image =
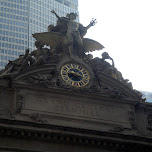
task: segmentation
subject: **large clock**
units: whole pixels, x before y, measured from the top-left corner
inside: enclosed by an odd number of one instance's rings
[[[61,69],[61,76],[64,82],[65,82],[70,85],[74,87],[82,87],[86,86],[89,82],[90,81],[90,77],[89,73],[86,68],[79,64],[73,63],[69,63],[64,65],[63,65]]]

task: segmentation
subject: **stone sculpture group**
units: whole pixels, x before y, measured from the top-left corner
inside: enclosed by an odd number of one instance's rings
[[[33,36],[36,40],[35,44],[36,48],[36,50],[30,52],[28,48],[25,52],[25,55],[20,55],[19,58],[13,61],[9,61],[4,70],[0,71],[0,76],[1,78],[8,77],[15,75],[26,69],[42,65],[54,63],[59,63],[64,57],[68,58],[72,60],[76,60],[74,59],[80,60],[91,66],[91,67],[95,73],[101,72],[111,76],[112,77],[126,84],[130,87],[132,88],[132,86],[130,82],[128,82],[129,80],[123,78],[121,72],[118,71],[115,67],[113,59],[111,58],[107,52],[102,53],[102,58],[94,58],[94,60],[92,55],[87,53],[97,50],[101,50],[105,47],[99,43],[98,42],[91,39],[85,38],[84,37],[86,34],[88,29],[96,24],[96,19],[92,19],[92,20],[89,25],[85,27],[81,24],[77,22],[76,21],[77,14],[75,13],[66,14],[68,15],[65,17],[59,17],[57,13],[53,10],[51,12],[57,17],[57,21],[56,26],[50,25],[48,27],[48,32],[38,33],[33,34]],[[110,64],[104,60],[108,59],[112,61],[112,64]]]

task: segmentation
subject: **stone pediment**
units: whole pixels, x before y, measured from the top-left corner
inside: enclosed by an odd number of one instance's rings
[[[0,71],[0,79],[7,79],[14,83],[19,83],[39,87],[51,89],[52,87],[65,90],[88,94],[95,94],[101,96],[106,96],[110,98],[124,98],[129,99],[140,100],[142,96],[138,92],[133,90],[132,86],[129,80],[123,78],[121,72],[117,70],[112,59],[107,52],[102,53],[102,58],[93,58],[92,54],[87,54],[87,52],[91,52],[97,50],[101,50],[105,47],[98,42],[94,40],[90,39],[84,37],[90,27],[95,25],[97,19],[93,19],[88,26],[85,27],[81,24],[75,21],[74,15],[76,14],[70,13],[71,18],[69,17],[59,17],[54,10],[52,13],[55,14],[58,19],[57,26],[49,25],[48,28],[48,32],[38,33],[33,34],[33,36],[36,40],[35,44],[36,50],[30,52],[29,48],[25,51],[25,55],[20,55],[19,58],[13,61],[9,61],[4,70]],[[105,59],[111,60],[113,64],[109,64]],[[45,47],[46,45],[51,47]]]
[[[11,79],[12,83],[16,83],[35,87],[51,89],[54,88],[61,90],[77,92],[85,94],[89,94],[101,96],[105,96],[111,98],[123,99],[127,99],[140,100],[141,96],[135,91],[125,82],[117,79],[108,74],[101,70],[93,69],[93,67],[91,63],[85,62],[82,60],[78,59],[72,60],[74,59],[63,58],[62,60],[57,63],[47,64],[42,65],[34,67],[30,67],[18,73],[11,76]],[[89,82],[84,86],[75,87],[70,84],[66,82],[62,76],[62,69],[65,65],[69,65],[67,64],[80,65],[85,68],[85,69],[89,74]]]

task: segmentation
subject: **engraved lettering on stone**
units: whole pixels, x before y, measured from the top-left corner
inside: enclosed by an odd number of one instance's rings
[[[123,119],[125,118],[129,115],[128,114],[127,112],[126,114],[122,107],[113,108],[112,106],[110,107],[105,105],[101,105],[93,103],[88,103],[70,100],[64,100],[56,98],[52,98],[51,96],[46,96],[42,95],[38,96],[30,94],[29,94],[26,101],[25,105],[25,109],[32,110],[47,112],[47,113],[62,114],[74,116],[91,118],[100,119],[104,119],[106,114],[107,118],[107,120],[111,120],[111,117],[115,118],[116,121],[120,121],[126,123],[126,121],[129,125],[128,119]],[[30,102],[31,100],[32,102],[32,103]],[[122,117],[119,116],[121,115]]]
[[[92,104],[80,103],[75,103],[69,104],[71,103],[66,101],[53,99],[51,100],[52,104],[54,104],[56,110],[59,111],[66,113],[70,113],[73,112],[79,114],[83,116],[100,116],[101,110],[103,114],[105,112],[109,112],[113,113],[113,110],[109,108],[103,107],[99,105]]]
[[[38,102],[43,103],[48,103],[48,101],[46,97],[40,97],[39,99],[38,97]]]

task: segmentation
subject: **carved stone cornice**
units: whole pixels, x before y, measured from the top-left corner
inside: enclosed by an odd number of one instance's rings
[[[127,103],[131,105],[135,105],[140,101],[138,100],[131,99],[125,98],[121,98],[121,99],[108,96],[104,95],[106,94],[100,94],[99,92],[99,94],[87,91],[84,87],[84,89],[74,89],[62,88],[50,86],[49,88],[38,87],[33,85],[30,85],[26,83],[20,82],[16,82],[16,81],[12,83],[14,89],[15,88],[19,88],[24,89],[37,91],[41,91],[49,93],[57,93],[65,95],[71,95],[71,92],[73,97],[78,97],[78,96],[83,98],[83,97],[91,99],[99,100],[112,101],[116,101],[117,103],[121,102],[119,103]],[[81,92],[84,91],[83,93]]]
[[[152,150],[152,146],[151,145],[152,139],[151,139],[144,137],[133,136],[125,135],[118,134],[105,132],[88,130],[75,128],[70,128],[55,126],[48,126],[49,130],[50,131],[46,131],[46,128],[44,132],[43,129],[47,127],[47,125],[38,124],[22,122],[20,121],[0,120],[1,123],[0,128],[0,136],[2,136],[13,137],[21,139],[22,138],[28,140],[39,140],[47,142],[56,143],[60,144],[60,143],[76,145],[89,146],[97,147],[105,149],[113,150],[128,151],[133,150],[133,149],[139,152],[150,152],[147,150]],[[28,125],[33,126],[31,129],[27,129],[26,126],[30,126]],[[17,124],[15,128],[13,124]],[[19,126],[22,124],[24,127]],[[6,123],[2,125],[2,122]],[[38,128],[42,128],[39,131]],[[7,124],[7,127],[4,125]],[[10,124],[9,126],[8,128],[8,124]],[[54,130],[58,130],[57,132]]]
[[[132,89],[127,85],[116,79],[111,77],[111,76],[108,75],[104,73],[100,72],[99,72],[96,74],[100,82],[101,81],[105,83],[113,88],[115,88],[115,89],[120,91],[118,92],[122,92],[127,98],[137,99],[135,100],[141,100],[141,98],[137,92]]]

